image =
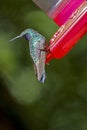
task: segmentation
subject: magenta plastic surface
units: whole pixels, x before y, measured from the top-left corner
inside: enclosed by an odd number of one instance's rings
[[[47,56],[46,57],[46,63],[50,61],[53,58],[57,58],[59,59],[66,55],[75,45],[80,39],[84,35],[87,33],[87,1],[85,1],[85,3],[84,1],[78,9],[77,7],[77,10],[72,14],[67,22],[61,26],[58,30],[53,36],[50,41],[50,43],[49,50],[50,50]]]
[[[45,11],[47,15],[51,18],[60,26],[64,24],[76,9],[85,1],[87,1],[87,0],[33,0],[41,9]]]
[[[60,14],[57,15],[56,11],[59,9],[56,9],[54,13],[56,13],[55,17],[53,18],[56,23],[60,26],[64,24],[68,19],[73,12],[85,1],[87,0],[70,0],[65,7],[61,10]]]

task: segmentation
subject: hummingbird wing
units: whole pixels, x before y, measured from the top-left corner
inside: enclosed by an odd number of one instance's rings
[[[35,65],[36,71],[36,76],[39,81],[43,83],[44,83],[46,77],[45,72],[45,63],[46,55],[46,51],[44,51],[44,49],[46,45],[46,41],[44,40],[40,40],[37,44],[36,48],[36,52],[38,59],[38,60]]]
[[[41,51],[44,50],[45,46],[46,46],[46,42],[45,39],[41,39],[36,42],[38,43],[33,44],[35,43],[31,44],[32,43],[29,44],[30,54],[32,59],[34,63],[34,68],[35,74],[37,78],[40,82],[44,83],[46,77],[45,74],[45,63],[46,55],[46,51]]]

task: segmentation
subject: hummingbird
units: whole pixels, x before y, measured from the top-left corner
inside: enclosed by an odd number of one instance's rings
[[[47,50],[46,47],[47,49],[47,44],[46,39],[43,35],[37,32],[36,30],[30,28],[25,30],[24,30],[21,34],[14,38],[9,41],[14,41],[16,39],[23,37],[29,41],[29,45],[30,55],[32,59],[34,64],[34,68],[35,74],[39,82],[40,81],[41,83],[45,83],[44,82],[46,78],[45,69],[45,62]]]

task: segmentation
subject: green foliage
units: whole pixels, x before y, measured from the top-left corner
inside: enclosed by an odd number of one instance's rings
[[[27,28],[33,28],[37,30],[45,36],[46,36],[48,42],[58,28],[56,24],[37,7],[34,4],[31,0],[8,0],[6,1],[1,1],[0,8],[0,66],[0,107],[1,111],[0,113],[1,117],[0,126],[0,130],[14,129],[17,130],[21,129],[26,130],[87,130],[87,43],[87,35],[84,36],[72,50],[69,54],[62,59],[58,60],[51,60],[50,65],[46,65],[46,70],[47,78],[45,84],[42,84],[38,82],[34,74],[33,68],[32,61],[29,54],[28,43],[26,40],[22,39],[17,40],[12,43],[9,42],[10,39],[18,35],[22,31]]]
[[[15,53],[13,52],[11,47],[9,43],[9,40],[5,33],[0,33],[0,71],[3,73],[5,73],[9,75],[11,73],[12,75],[12,71],[14,74],[15,71],[14,70],[16,69],[16,65],[17,63]]]

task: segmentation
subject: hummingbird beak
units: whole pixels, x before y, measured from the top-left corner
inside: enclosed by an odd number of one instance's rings
[[[16,37],[15,37],[9,41],[11,42],[17,39],[22,37],[24,35],[20,35]]]

